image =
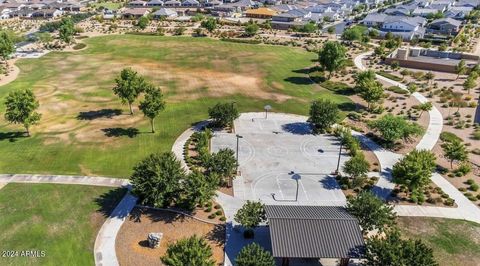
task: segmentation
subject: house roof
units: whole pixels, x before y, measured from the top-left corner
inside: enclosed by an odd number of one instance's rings
[[[356,258],[360,257],[364,249],[364,239],[357,219],[351,215],[343,207],[325,206],[299,206],[277,205],[268,205],[265,207],[267,219],[269,223],[273,254],[275,257],[298,258]]]
[[[162,8],[153,13],[154,16],[170,16],[177,15],[177,12],[175,10],[164,8]]]
[[[384,14],[376,13],[369,13],[363,20],[363,21],[367,21],[380,23],[384,22],[388,15]]]
[[[263,15],[268,16],[272,16],[277,14],[277,11],[273,10],[269,8],[261,7],[262,8],[250,9],[245,12],[246,14]]]
[[[462,22],[451,18],[441,18],[443,19],[438,19],[431,22],[430,24],[450,24],[454,26],[458,27],[460,26]]]

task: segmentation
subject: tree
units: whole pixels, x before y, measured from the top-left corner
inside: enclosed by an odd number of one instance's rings
[[[384,236],[376,235],[366,240],[366,251],[364,265],[369,266],[382,266],[386,265],[393,266],[417,265],[428,266],[434,266],[438,265],[434,258],[432,249],[431,249],[420,240],[402,239],[399,230],[392,230]]]
[[[364,155],[361,153],[357,153],[356,155],[352,157],[347,161],[345,163],[343,167],[344,172],[349,175],[352,177],[350,178],[355,178],[360,177],[364,175],[368,172],[370,165],[365,159]]]
[[[259,29],[259,26],[255,23],[248,23],[250,24],[246,25],[244,29],[245,31],[246,36],[250,36],[249,37],[256,35]]]
[[[314,133],[323,133],[333,125],[337,120],[339,116],[339,110],[337,105],[329,100],[322,99],[312,102],[310,109],[310,113],[308,121],[312,126]]]
[[[463,84],[464,89],[466,89],[468,93],[469,94],[470,94],[470,90],[474,88],[476,86],[476,82],[475,75],[470,74],[467,78]],[[471,72],[474,73],[476,72]]]
[[[417,105],[417,108],[421,111],[419,117],[421,117],[424,112],[427,112],[432,110],[433,106],[431,102],[424,102],[424,103]]]
[[[468,152],[465,145],[460,141],[456,139],[453,140],[449,142],[445,142],[442,146],[445,157],[449,159],[450,161],[451,168],[453,168],[453,162],[456,161],[463,162],[467,160],[468,158]]]
[[[168,246],[166,253],[161,259],[164,264],[168,266],[185,266],[189,265],[204,266],[214,266],[215,262],[212,258],[213,253],[210,246],[203,238],[193,235],[191,237],[179,240],[175,243]]]
[[[260,202],[246,200],[248,201],[243,205],[241,209],[238,210],[234,217],[234,220],[245,228],[244,237],[247,238],[254,238],[254,233],[253,229],[261,223],[266,221],[266,217],[264,205]]]
[[[307,23],[301,27],[299,31],[301,32],[308,33],[313,33],[318,30],[318,28],[316,24],[314,24],[316,23],[311,21]]]
[[[335,33],[335,27],[331,26],[329,27],[328,27],[327,31],[330,35],[331,34]]]
[[[339,42],[327,41],[319,52],[319,58],[318,58],[320,66],[325,70],[329,72],[328,79],[330,79],[332,73],[338,70],[343,66],[345,59],[346,49]]]
[[[213,120],[213,124],[216,126],[220,127],[233,126],[233,121],[239,117],[239,113],[235,105],[235,101],[230,103],[218,103],[214,106],[208,109],[209,117]]]
[[[383,232],[387,229],[395,225],[396,214],[393,210],[393,206],[385,204],[381,199],[375,196],[372,192],[368,191],[363,191],[355,197],[352,197],[348,199],[346,207],[347,211],[357,218],[361,227],[363,232],[366,233],[369,231],[376,230]]]
[[[213,174],[211,175],[206,175],[198,171],[194,171],[189,174],[181,184],[182,188],[181,187],[182,193],[180,203],[182,207],[188,210],[193,210],[197,204],[204,206],[203,205],[211,200],[215,195],[219,184],[217,176]]]
[[[185,177],[185,171],[172,152],[166,152],[168,153],[157,154],[159,153],[152,154],[143,160],[134,167],[134,171],[130,179],[132,183],[132,192],[139,197],[140,203],[144,205],[148,205],[156,207],[163,207],[170,206],[178,196],[180,189],[180,183]]]
[[[455,71],[457,74],[456,80],[457,79],[458,79],[460,75],[466,74],[464,73],[468,70],[467,69],[466,65],[465,60],[461,59],[463,60],[458,61],[460,62],[455,66]]]
[[[432,83],[431,82],[435,77],[435,75],[431,72],[430,71],[425,74],[425,79],[426,79],[428,84]]]
[[[5,64],[6,62],[9,58],[15,51],[15,47],[14,42],[10,35],[5,31],[0,31],[0,57],[4,60]]]
[[[62,18],[60,25],[59,32],[59,38],[66,43],[69,44],[72,42],[74,34],[75,34],[75,29],[73,21],[70,17],[66,17],[68,18]]]
[[[205,28],[206,29],[211,33],[212,32],[217,28],[217,21],[216,19],[212,17],[208,17],[207,19],[201,22],[201,27]]]
[[[124,104],[128,104],[129,106],[130,114],[133,115],[132,105],[138,97],[144,90],[145,82],[143,78],[141,77],[134,71],[130,68],[126,68],[121,71],[119,76],[115,79],[116,85],[113,89],[114,94],[118,96]]]
[[[410,137],[420,135],[424,130],[417,124],[406,121],[403,117],[399,116],[395,116],[391,114],[388,114],[378,119],[368,123],[369,127],[380,132],[382,138],[386,141],[389,146],[393,145],[395,141],[401,139],[408,140]]]
[[[26,131],[27,136],[30,136],[30,126],[38,124],[41,118],[41,114],[35,111],[39,108],[39,103],[34,94],[32,90],[28,89],[23,90],[19,90],[11,92],[7,95],[5,102],[5,113],[4,117],[8,122],[16,124],[22,124]]]
[[[375,103],[382,99],[384,94],[384,90],[382,84],[376,80],[375,75],[375,71],[370,70],[359,73],[356,79],[356,85],[355,89],[360,95],[367,103],[367,108],[370,109],[371,103]]]
[[[262,248],[260,245],[254,242],[242,248],[235,259],[235,265],[240,266],[275,266],[275,261],[271,253]]]
[[[137,26],[141,29],[143,30],[146,29],[150,22],[149,18],[147,16],[143,16],[139,18],[136,25]]]
[[[435,160],[436,160],[435,155],[431,152],[427,150],[413,150],[394,165],[392,171],[393,181],[397,184],[406,185],[410,191],[415,192],[421,191],[430,181],[431,176],[434,169],[436,165]]]
[[[364,30],[362,27],[350,27],[352,28],[345,29],[343,33],[342,34],[342,39],[346,41],[352,42],[361,40],[362,36],[363,36]]]
[[[144,116],[149,118],[151,123],[151,127],[152,133],[155,133],[155,125],[154,123],[155,119],[161,111],[165,109],[165,102],[163,99],[163,95],[160,89],[156,88],[152,85],[147,83],[145,86],[146,90],[144,101],[140,102],[139,108],[144,114]]]
[[[235,153],[232,149],[228,148],[223,148],[225,149],[220,149],[217,153],[213,153],[210,157],[207,163],[206,167],[209,173],[213,173],[218,175],[223,179],[231,177],[235,174],[236,169],[237,165],[237,161],[235,157]]]

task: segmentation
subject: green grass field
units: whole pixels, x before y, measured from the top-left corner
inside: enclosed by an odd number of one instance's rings
[[[43,173],[99,175],[128,178],[134,164],[150,153],[168,151],[178,135],[193,123],[208,118],[207,109],[220,101],[236,101],[240,111],[262,111],[265,104],[273,105],[273,111],[301,114],[307,114],[310,101],[319,98],[328,98],[338,103],[343,110],[350,110],[353,105],[348,98],[312,84],[303,70],[313,65],[317,56],[302,49],[279,46],[255,45],[225,42],[204,38],[182,37],[162,37],[127,35],[119,35],[84,39],[88,49],[75,52],[53,52],[39,59],[20,59],[17,64],[22,71],[16,81],[0,88],[0,102],[13,89],[32,88],[40,101],[42,117],[41,124],[32,128],[33,136],[29,138],[20,137],[21,126],[7,124],[3,119],[4,105],[0,106],[0,173]],[[163,90],[167,101],[167,108],[156,120],[157,134],[149,134],[149,124],[138,111],[134,117],[127,115],[127,109],[111,92],[115,77],[123,67],[130,67],[144,75]],[[99,117],[82,117],[82,114],[92,114]],[[105,112],[113,112],[111,116],[104,116]]]
[[[421,239],[427,243],[434,251],[434,255],[440,265],[448,266],[453,265],[472,266],[480,264],[480,224],[459,220],[433,218],[411,217],[401,217],[399,220],[401,229],[405,236],[417,238]]]
[[[18,257],[10,258],[0,257],[0,265],[94,265],[93,249],[96,236],[108,213],[114,208],[125,192],[125,190],[91,186],[71,185],[36,184],[9,184],[0,190],[0,226],[1,230],[0,239],[1,250],[19,251],[32,250],[45,252],[45,257],[36,258]]]

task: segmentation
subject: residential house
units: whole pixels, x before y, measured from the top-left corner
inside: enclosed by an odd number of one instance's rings
[[[165,7],[180,7],[182,3],[180,1],[176,0],[167,0],[169,1],[165,1],[164,4]]]
[[[178,16],[178,14],[175,10],[166,8],[162,8],[157,11],[153,13],[153,18],[156,19],[161,19],[174,18]]]
[[[455,35],[459,32],[460,28],[462,22],[454,19],[448,18],[441,18],[443,19],[438,19],[433,21],[428,25],[427,32],[430,33],[438,34],[451,35]]]
[[[456,4],[457,7],[462,7],[460,6],[466,7],[470,7],[475,8],[479,6],[480,6],[480,0],[459,0]]]
[[[473,9],[473,7],[465,6],[456,6],[451,8],[443,14],[448,18],[459,19],[464,19],[466,15],[468,15]]]
[[[271,22],[272,28],[279,29],[288,29],[294,27],[299,27],[305,25],[307,21],[309,21],[312,16],[312,13],[306,9],[294,9],[287,12],[273,16]]]
[[[246,11],[245,12],[245,16],[249,18],[267,19],[271,19],[273,16],[278,14],[278,12],[272,9],[264,7],[260,7],[260,8],[253,9],[249,9]]]
[[[404,8],[389,8],[385,10],[384,13],[388,15],[399,16],[409,16],[411,11]]]
[[[199,1],[195,0],[184,0],[181,5],[183,7],[200,7],[200,5]]]
[[[145,4],[147,5],[145,6],[152,7],[160,7],[164,5],[164,2],[161,0],[151,0]]]
[[[135,8],[142,8],[146,7],[147,3],[148,2],[137,0],[136,1],[132,1],[127,4],[128,7]]]
[[[122,17],[126,19],[137,19],[143,16],[149,15],[150,11],[148,8],[129,8],[123,11],[125,12],[122,13]]]
[[[415,16],[427,17],[431,15],[433,15],[439,12],[440,11],[436,9],[426,8],[416,8],[416,9],[412,11],[412,15]]]
[[[388,16],[387,14],[381,13],[370,13],[364,18],[362,22],[365,26],[370,27],[375,27],[383,25],[383,24]]]

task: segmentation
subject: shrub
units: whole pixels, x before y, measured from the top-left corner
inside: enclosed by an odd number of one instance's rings
[[[223,216],[218,219],[223,222],[224,221],[226,221],[226,217]]]
[[[440,139],[445,142],[449,142],[458,141],[462,142],[462,139],[457,136],[453,133],[449,132],[442,132],[440,135]]]
[[[222,211],[220,210],[218,210],[214,213],[218,216],[222,215]]]
[[[392,87],[388,87],[387,90],[394,92],[398,94],[403,94],[401,95],[408,94],[408,91],[400,88],[401,87],[395,86],[390,86]]]
[[[470,190],[474,191],[478,191],[479,187],[479,185],[477,184],[473,184],[470,186]]]
[[[449,198],[445,200],[444,203],[446,206],[453,206],[455,202],[455,200],[450,198]]]
[[[211,214],[207,217],[210,219],[214,219],[216,216],[216,214],[214,213]]]

